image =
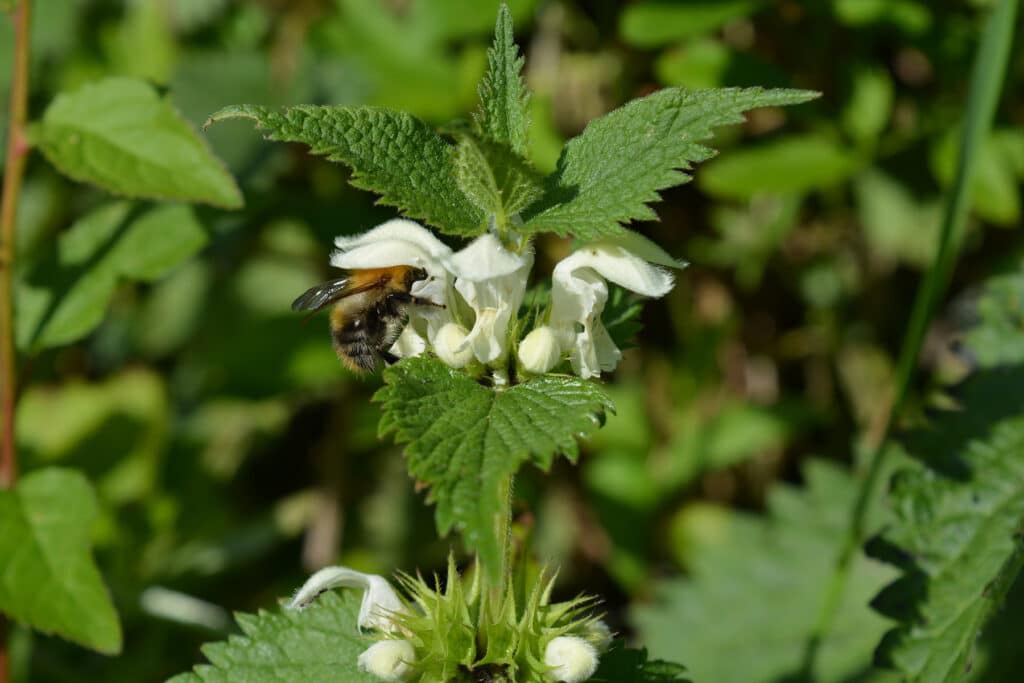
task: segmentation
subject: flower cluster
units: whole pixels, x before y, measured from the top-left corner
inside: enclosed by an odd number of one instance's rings
[[[386,579],[342,567],[330,567],[317,572],[299,589],[287,607],[301,610],[311,605],[319,595],[332,588],[353,588],[363,591],[357,622],[359,629],[375,641],[356,658],[359,669],[383,681],[438,681],[461,680],[476,669],[501,669],[509,680],[539,680],[564,683],[583,683],[596,673],[600,656],[611,645],[612,635],[603,620],[583,614],[593,602],[583,597],[566,603],[548,604],[551,581],[539,581],[533,593],[517,610],[515,597],[511,592],[496,606],[486,601],[476,580],[467,588],[450,560],[446,587],[443,592],[407,575],[400,578],[410,600],[404,600]]]
[[[419,224],[405,219],[393,219],[361,235],[337,238],[331,264],[343,269],[376,268],[404,265],[422,268],[429,277],[414,284],[411,295],[433,301],[438,307],[412,307],[407,324],[390,352],[398,357],[416,356],[429,350],[453,369],[475,366],[493,369],[496,380],[501,382],[519,331],[517,321],[534,259],[531,245],[511,247],[489,232],[456,253]],[[673,275],[666,269],[684,267],[653,243],[635,233],[624,233],[624,237],[584,245],[557,264],[553,272],[550,307],[537,316],[534,328],[519,341],[517,355],[519,370],[531,374],[547,373],[567,357],[575,374],[588,379],[614,369],[621,355],[601,319],[608,297],[608,281],[647,297],[662,297],[673,288]]]

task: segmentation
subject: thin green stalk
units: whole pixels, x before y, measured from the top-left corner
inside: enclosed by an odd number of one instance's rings
[[[13,332],[14,312],[13,290],[14,240],[17,205],[28,148],[25,132],[27,112],[31,10],[31,0],[19,0],[11,12],[15,35],[6,156],[2,192],[0,196],[0,421],[0,490],[12,488],[16,482],[18,469],[15,446],[14,423],[16,391],[15,378],[16,369]],[[10,664],[8,650],[9,625],[0,614],[0,683],[7,683],[10,678]]]
[[[884,464],[887,442],[909,396],[915,371],[928,327],[938,302],[947,289],[967,221],[974,179],[981,150],[991,129],[1004,81],[1014,34],[1017,0],[1000,0],[989,16],[982,33],[971,76],[964,126],[960,143],[956,176],[946,201],[939,243],[934,263],[919,286],[899,357],[895,377],[895,398],[877,443],[873,444],[866,474],[851,514],[850,524],[827,591],[817,625],[805,653],[803,672],[807,676],[812,672],[818,648],[831,626],[846,589],[852,560],[865,540],[868,512],[877,495]]]

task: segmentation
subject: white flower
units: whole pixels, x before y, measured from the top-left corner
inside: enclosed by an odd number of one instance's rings
[[[542,374],[548,372],[557,364],[561,357],[561,349],[556,334],[550,326],[541,326],[531,331],[520,343],[518,351],[518,357],[521,369],[534,374]]]
[[[434,338],[434,350],[438,357],[449,366],[457,369],[465,367],[473,360],[473,350],[466,341],[468,336],[467,330],[457,323],[451,322],[442,326]]]
[[[384,640],[376,643],[359,655],[357,662],[359,669],[385,681],[403,681],[407,679],[414,673],[415,653],[412,643],[407,640]]]
[[[397,218],[388,221],[362,234],[351,236],[340,236],[335,239],[337,250],[332,254],[331,265],[345,269],[381,268],[402,265],[418,267],[426,271],[430,278],[415,283],[410,291],[412,295],[430,300],[447,308],[414,307],[410,309],[408,323],[390,352],[400,357],[419,355],[426,349],[427,339],[431,339],[444,324],[452,320],[448,297],[451,281],[444,264],[451,255],[451,249],[439,240],[429,231],[411,220]]]
[[[359,627],[365,629],[376,629],[388,632],[396,632],[401,628],[393,622],[392,615],[406,611],[405,606],[390,583],[381,576],[365,574],[345,567],[336,566],[323,569],[315,573],[296,593],[287,606],[292,609],[302,609],[308,606],[322,593],[336,587],[358,588],[364,590],[357,622]]]
[[[456,276],[455,287],[476,314],[475,322],[464,343],[483,364],[495,364],[507,356],[508,348],[509,325],[518,313],[524,295],[527,278],[533,263],[533,251],[519,254],[506,250],[494,234],[484,234],[448,260],[448,269]]]
[[[622,354],[612,340],[601,319],[608,296],[607,280],[639,294],[655,298],[663,296],[671,290],[674,282],[672,274],[658,265],[681,268],[686,264],[674,260],[658,246],[636,233],[628,233],[622,237],[591,244],[573,253],[557,264],[553,273],[551,323],[563,351],[568,351],[574,372],[584,378],[599,376],[601,372],[614,370]]]
[[[591,678],[596,671],[598,664],[598,652],[592,644],[582,638],[574,636],[560,636],[551,640],[545,649],[544,662],[549,668],[545,675],[549,680],[564,683],[581,683]]]

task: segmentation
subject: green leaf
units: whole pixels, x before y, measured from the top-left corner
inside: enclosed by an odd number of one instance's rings
[[[753,108],[801,103],[816,97],[816,93],[794,90],[733,89],[690,91],[678,88],[668,88],[634,101],[590,123],[581,135],[569,141],[563,150],[555,173],[547,179],[546,195],[525,214],[524,231],[532,233],[547,231],[589,239],[622,232],[621,223],[637,220],[654,220],[657,216],[647,203],[659,201],[658,191],[691,180],[687,172],[694,163],[709,159],[714,151],[699,143],[711,136],[713,127],[742,122],[742,112]]]
[[[895,519],[885,536],[885,545],[901,549],[895,561],[906,573],[877,597],[876,608],[902,622],[884,639],[879,653],[883,661],[896,667],[907,681],[934,682],[959,681],[971,667],[975,645],[985,624],[1001,606],[1006,593],[1024,564],[1024,459],[1024,366],[987,369],[967,380],[956,392],[961,408],[944,412],[933,421],[933,426],[911,435],[906,449],[922,462],[920,466],[902,470],[894,477],[891,495]]]
[[[678,664],[657,660],[649,660],[646,650],[625,648],[617,641],[610,650],[601,656],[599,669],[590,680],[596,683],[689,683],[689,679],[686,675],[686,668]]]
[[[44,633],[53,633],[89,648],[108,654],[118,654],[122,646],[121,628],[113,604],[90,554],[90,527],[97,514],[97,504],[92,488],[83,475],[71,470],[51,468],[28,473],[12,490],[0,491],[0,611]]]
[[[815,134],[782,138],[763,145],[735,151],[708,164],[700,178],[701,189],[715,197],[746,200],[760,193],[800,194],[837,185],[859,169],[862,161],[856,154],[830,139]]]
[[[1024,365],[1024,263],[1015,270],[990,278],[986,283],[977,305],[978,324],[966,334],[966,346],[982,367],[995,367],[999,365]]]
[[[273,612],[262,611],[257,615],[239,614],[235,616],[243,634],[222,642],[204,645],[203,652],[211,663],[197,666],[193,672],[173,677],[169,683],[223,683],[243,681],[247,683],[281,683],[285,681],[301,681],[305,683],[376,683],[378,679],[357,669],[357,657],[374,642],[360,635],[357,628],[358,598],[354,593],[341,594],[332,592],[321,596],[309,607],[300,611],[283,609]]]
[[[396,441],[404,443],[410,474],[431,485],[430,499],[437,503],[436,522],[442,535],[454,527],[462,533],[467,546],[476,550],[487,563],[498,560],[495,518],[504,499],[501,487],[527,461],[545,470],[549,468],[555,455],[561,453],[574,462],[578,454],[577,439],[596,431],[600,424],[599,415],[613,407],[607,395],[595,384],[571,377],[547,375],[501,390],[491,389],[433,359],[419,357],[406,360],[384,371],[386,385],[374,398],[384,404],[380,433],[394,432]]]
[[[512,16],[507,5],[503,3],[498,12],[493,43],[488,52],[488,66],[479,86],[480,108],[475,120],[482,134],[497,143],[506,145],[522,158],[526,155],[526,146],[528,122],[527,106],[529,93],[520,75],[524,61],[514,41]]]
[[[978,151],[976,175],[972,187],[972,209],[982,218],[997,225],[1012,227],[1019,222],[1021,214],[1020,184],[1024,177],[1022,158],[1024,147],[1024,133],[1015,129],[998,129],[991,132]],[[961,130],[957,128],[939,138],[933,147],[930,159],[932,170],[941,185],[948,188],[952,183],[955,175]]]
[[[539,199],[543,192],[540,175],[530,167],[527,162],[503,145],[479,141],[467,135],[461,135],[457,146],[456,159],[456,180],[461,191],[488,216],[494,215],[498,226],[504,230],[511,218]]]
[[[942,215],[942,206],[938,198],[923,200],[916,198],[907,187],[877,169],[869,169],[856,178],[854,185],[858,214],[865,238],[869,245],[880,257],[904,262],[922,269],[928,268],[934,259],[939,240]]]
[[[181,205],[162,205],[143,213],[141,208],[128,202],[114,202],[95,210],[81,218],[63,235],[41,261],[34,265],[18,285],[16,331],[18,347],[24,349],[57,346],[73,342],[91,332],[102,320],[111,297],[120,279],[153,281],[161,278],[204,246],[208,237],[189,206]]]
[[[149,85],[142,81],[128,78],[109,78],[57,96],[31,131],[32,140],[58,169],[75,180],[93,183],[113,193],[133,197],[203,202],[227,208],[240,208],[243,204],[241,193],[230,175],[180,114]]]
[[[705,503],[688,507],[679,520],[680,534],[688,561],[689,578],[669,579],[656,588],[656,604],[635,610],[635,620],[642,640],[653,655],[685,662],[695,680],[722,683],[765,683],[779,681],[800,671],[805,644],[815,629],[825,590],[842,546],[849,510],[858,489],[849,475],[832,464],[812,459],[804,467],[805,489],[779,485],[768,493],[768,519]],[[860,555],[852,563],[849,585],[838,608],[834,625],[820,647],[817,665],[810,678],[819,683],[847,681],[868,668],[872,651],[888,623],[868,608],[867,602],[892,575],[886,566]]]
[[[669,2],[662,0],[648,0],[630,4],[623,12],[620,18],[619,32],[626,42],[636,47],[647,48],[657,47],[678,40],[699,36],[713,31],[734,19],[751,15],[764,4],[764,0],[676,0]]]
[[[487,228],[484,216],[459,189],[456,180],[453,148],[424,122],[407,113],[366,106],[325,106],[303,105],[287,107],[277,111],[254,105],[238,105],[225,108],[212,115],[207,124],[233,118],[248,118],[256,121],[257,127],[269,130],[268,139],[307,144],[314,154],[326,155],[328,159],[344,163],[353,169],[352,185],[381,194],[380,203],[397,207],[408,217],[422,220],[447,233],[468,236],[479,234]]]

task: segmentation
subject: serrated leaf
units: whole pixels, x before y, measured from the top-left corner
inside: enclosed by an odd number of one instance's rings
[[[900,619],[901,624],[887,635],[878,653],[883,661],[896,667],[906,680],[918,682],[959,681],[970,668],[975,644],[984,626],[998,608],[1024,562],[1024,419],[1024,366],[985,370],[967,380],[957,393],[962,408],[937,415],[932,427],[911,435],[906,448],[923,464],[897,473],[891,494],[896,519],[885,535],[886,543],[902,550],[898,563],[906,574],[880,594],[875,605],[882,611]]]
[[[227,208],[240,208],[243,204],[242,196],[232,177],[179,113],[146,82],[129,78],[109,78],[57,96],[47,109],[41,121],[31,129],[31,138],[52,164],[75,180],[93,183],[113,193],[133,197],[203,202]]]
[[[120,279],[151,281],[161,278],[204,246],[208,239],[189,206],[168,204],[146,211],[128,202],[116,202],[105,205],[81,218],[70,228],[18,284],[16,334],[18,346],[23,349],[50,347],[71,343],[92,331],[102,320],[111,297]]]
[[[498,13],[493,44],[488,51],[488,66],[478,88],[480,104],[476,122],[482,134],[497,143],[506,145],[520,157],[525,157],[528,125],[528,91],[521,77],[521,72],[524,61],[514,41],[512,16],[508,6],[502,2]]]
[[[690,578],[665,580],[657,587],[655,604],[636,610],[635,619],[642,640],[653,655],[685,662],[695,680],[722,683],[773,683],[800,672],[805,646],[816,627],[827,584],[841,550],[850,508],[857,491],[856,483],[845,471],[823,461],[811,460],[804,467],[805,488],[778,486],[769,493],[768,519],[712,505],[695,505],[682,514],[681,522]],[[820,683],[846,682],[869,667],[872,649],[888,623],[867,606],[871,596],[893,575],[887,567],[859,554],[852,563],[848,587],[838,608],[833,628],[820,644],[816,668],[810,678]]]
[[[454,149],[424,122],[407,113],[366,106],[325,106],[303,105],[288,107],[276,111],[257,105],[235,105],[223,109],[212,115],[207,124],[233,118],[253,119],[259,128],[268,129],[267,139],[307,144],[311,152],[348,165],[353,169],[352,185],[380,194],[380,203],[397,207],[408,217],[422,220],[447,233],[468,236],[479,234],[486,229],[485,217],[458,188],[455,175]]]
[[[945,410],[905,440],[907,449],[920,463],[894,475],[891,497],[896,520],[878,545],[889,551],[885,556],[903,569],[905,574],[877,596],[875,608],[899,618],[901,624],[888,633],[877,651],[880,660],[897,668],[905,679],[915,681],[960,681],[974,665],[976,644],[987,623],[995,616],[1024,563],[1024,467],[1019,456],[1024,450],[1024,367],[1019,328],[1024,325],[1020,268],[989,279],[978,302],[978,322],[966,336],[966,350],[981,370],[952,391],[958,407]]]
[[[643,649],[632,649],[623,647],[617,642],[609,651],[601,656],[599,668],[591,679],[595,683],[689,683],[685,667],[678,664],[657,660],[649,660],[647,651]]]
[[[743,122],[742,113],[753,108],[801,103],[817,97],[816,93],[796,90],[732,89],[690,91],[679,88],[668,88],[632,102],[590,123],[581,135],[569,141],[564,148],[556,170],[547,180],[545,196],[524,215],[524,232],[554,232],[560,235],[572,234],[582,239],[592,239],[621,232],[623,222],[657,219],[649,204],[660,200],[659,191],[692,180],[688,172],[694,163],[709,159],[715,152],[700,142],[711,138],[713,127]]]
[[[122,645],[121,627],[109,595],[90,553],[90,527],[97,514],[95,494],[85,477],[76,471],[52,468],[33,472],[23,477],[13,490],[0,491],[0,612],[41,632],[54,634],[109,655],[120,652]]]
[[[490,389],[434,359],[420,357],[408,359],[384,371],[385,385],[374,398],[383,404],[380,433],[394,432],[396,441],[405,444],[409,470],[414,477],[431,485],[430,499],[437,504],[436,523],[442,535],[454,527],[462,533],[467,546],[476,550],[491,570],[499,559],[494,518],[505,498],[501,489],[525,461],[548,470],[556,453],[575,461],[578,451],[576,439],[599,429],[599,413],[613,408],[607,395],[595,384],[571,377],[545,376],[502,390]]]
[[[281,683],[285,681],[308,683],[376,683],[378,679],[357,669],[357,657],[374,642],[360,635],[357,627],[358,599],[354,594],[325,593],[310,606],[300,611],[283,609],[273,612],[262,611],[257,615],[238,614],[236,618],[243,633],[222,642],[204,645],[203,652],[211,663],[196,666],[193,672],[182,674],[170,679],[169,683]]]
[[[499,228],[504,229],[511,218],[539,199],[543,192],[540,175],[523,160],[503,145],[479,141],[467,135],[460,135],[456,155],[456,176],[459,187],[467,197],[488,216],[494,215]]]
[[[966,347],[982,367],[995,367],[999,365],[1013,365],[1024,364],[1024,266],[1019,266],[1016,270],[990,278],[986,283],[977,305],[978,324],[966,334]]]

